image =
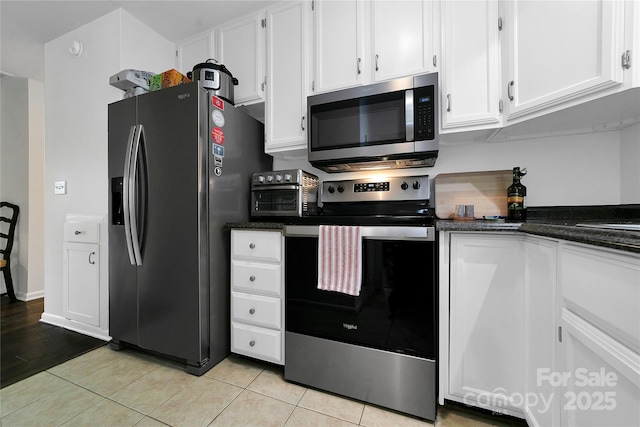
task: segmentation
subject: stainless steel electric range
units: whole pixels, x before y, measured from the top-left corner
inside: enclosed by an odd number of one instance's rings
[[[285,299],[286,303],[285,376],[287,380],[336,393],[431,420],[436,416],[437,371],[436,366],[437,324],[436,247],[433,209],[431,205],[432,184],[427,175],[323,182],[320,197],[322,204],[321,216],[285,219]],[[320,225],[358,226],[361,233],[361,289],[358,296],[318,289],[319,245]]]

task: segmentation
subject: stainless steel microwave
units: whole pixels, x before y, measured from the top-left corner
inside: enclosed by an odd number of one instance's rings
[[[434,166],[439,146],[438,123],[438,76],[436,72],[422,75],[407,77],[308,97],[308,159],[313,166],[326,172],[342,172],[394,168],[425,167]]]

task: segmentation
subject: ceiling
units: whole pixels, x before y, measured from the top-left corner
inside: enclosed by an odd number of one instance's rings
[[[124,9],[168,40],[175,42],[219,25],[229,20],[270,5],[277,1],[259,0],[216,0],[200,1],[178,0],[68,0],[64,1],[50,0],[0,0],[0,69],[4,74],[44,81],[44,44],[98,18],[119,8]]]

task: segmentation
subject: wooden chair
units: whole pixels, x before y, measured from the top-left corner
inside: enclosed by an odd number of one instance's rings
[[[17,300],[14,291],[10,265],[10,257],[13,246],[16,226],[19,213],[19,206],[7,202],[0,202],[0,223],[7,222],[9,225],[7,233],[0,232],[0,240],[5,240],[5,244],[0,251],[4,258],[0,261],[0,268],[3,273],[8,296],[12,302]],[[1,208],[8,208],[12,210],[11,216],[5,216],[3,212],[7,211]]]

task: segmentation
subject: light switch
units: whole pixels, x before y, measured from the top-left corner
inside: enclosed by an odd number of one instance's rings
[[[57,195],[62,195],[66,194],[66,181],[56,181],[54,184],[54,194]]]

